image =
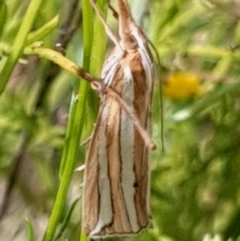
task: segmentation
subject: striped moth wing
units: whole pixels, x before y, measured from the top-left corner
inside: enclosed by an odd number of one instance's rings
[[[84,175],[83,196],[83,228],[86,234],[92,238],[101,238],[115,236],[129,236],[133,234],[137,234],[148,227],[150,222],[149,191],[150,169],[149,164],[148,151],[143,139],[128,116],[117,101],[113,97],[105,95],[102,99],[97,120],[88,151]],[[102,71],[102,78],[105,85],[117,92],[129,107],[131,107],[144,128],[150,130],[150,116],[152,93],[154,78],[154,67],[152,57],[147,45],[148,41],[141,29],[135,24],[131,16],[128,4],[126,0],[118,0],[119,16],[118,14],[119,26],[119,41],[110,55],[105,62]]]

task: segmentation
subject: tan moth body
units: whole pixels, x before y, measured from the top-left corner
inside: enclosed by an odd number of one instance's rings
[[[142,137],[128,116],[116,100],[113,97],[105,95],[102,99],[96,124],[89,148],[86,163],[84,178],[83,201],[83,228],[87,235],[94,238],[113,236],[126,236],[138,233],[149,226],[150,218],[149,195],[149,165],[148,150]],[[133,109],[135,114],[144,128],[149,130],[150,122],[150,114],[152,93],[154,74],[154,68],[152,58],[147,45],[147,39],[139,27],[136,26],[131,16],[128,5],[126,0],[118,0],[119,16],[119,41],[113,36],[109,32],[108,26],[104,23],[107,32],[114,42],[116,46],[111,54],[105,62],[102,71],[102,78],[106,86],[116,91],[127,104],[127,105]]]

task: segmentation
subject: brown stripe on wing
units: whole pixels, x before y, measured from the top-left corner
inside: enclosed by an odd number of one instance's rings
[[[135,200],[137,212],[138,214],[139,224],[141,228],[147,227],[149,223],[148,202],[148,179],[149,172],[147,150],[145,146],[144,141],[139,133],[137,129],[135,129],[135,150],[134,157],[136,178],[135,187],[136,192],[135,195]],[[146,100],[149,94],[146,81],[146,75],[144,71],[143,67],[141,63],[141,58],[140,54],[136,54],[130,63],[131,68],[134,81],[134,96],[135,94],[134,105],[135,113],[141,122],[144,128],[148,127],[147,126],[146,120],[148,116],[149,112],[149,107],[146,102]]]
[[[99,146],[98,141],[99,137],[99,133],[98,129],[100,128],[100,124],[101,123],[97,122],[92,139],[91,140],[86,163],[85,170],[84,178],[83,201],[83,227],[87,235],[91,234],[90,233],[95,227],[98,221],[99,209],[99,200],[98,179],[99,173],[98,156],[98,152]]]
[[[122,234],[131,232],[127,211],[121,183],[122,182],[121,177],[121,167],[120,144],[119,136],[120,130],[120,122],[121,108],[117,102],[110,98],[107,100],[111,102],[109,110],[109,114],[107,122],[106,134],[107,140],[106,146],[107,150],[107,156],[109,168],[109,177],[111,185],[111,191],[113,214],[113,220],[112,224],[108,226],[107,230],[107,234],[116,233]]]
[[[148,183],[149,179],[148,177],[149,173],[148,166],[148,162],[147,151],[145,147],[144,142],[139,134],[139,133],[136,129],[135,132],[135,148],[136,152],[134,154],[135,167],[134,169],[136,174],[135,191],[136,189],[135,195],[135,199],[137,214],[139,222],[139,227],[143,228],[147,227],[149,223],[148,202]]]

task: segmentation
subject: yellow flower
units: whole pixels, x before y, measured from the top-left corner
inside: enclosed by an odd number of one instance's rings
[[[190,97],[196,97],[201,95],[201,81],[199,77],[199,76],[190,73],[176,72],[168,77],[167,81],[163,86],[163,92],[165,96],[176,100],[181,100],[186,99]]]

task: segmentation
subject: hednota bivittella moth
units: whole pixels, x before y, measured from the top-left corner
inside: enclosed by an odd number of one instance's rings
[[[101,102],[97,120],[88,151],[85,167],[83,189],[83,230],[91,238],[101,238],[115,236],[128,236],[133,234],[137,234],[148,227],[150,222],[149,188],[150,180],[150,172],[148,150],[142,137],[133,123],[118,102],[112,96],[103,96]],[[105,23],[94,2],[90,0],[97,14],[102,21],[108,35],[116,45],[112,52],[103,65],[101,76],[105,85],[117,92],[130,108],[131,107],[142,125],[146,130],[150,130],[150,116],[152,93],[154,81],[154,66],[152,57],[148,47],[148,42],[147,38],[143,32],[135,23],[131,15],[128,4],[126,0],[118,0],[118,4],[119,38],[115,37],[106,23]]]

